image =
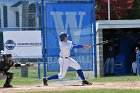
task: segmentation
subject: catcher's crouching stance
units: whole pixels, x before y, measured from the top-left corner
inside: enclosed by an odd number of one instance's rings
[[[14,86],[10,85],[11,80],[12,81],[14,73],[8,72],[8,71],[14,64],[14,62],[12,60],[12,55],[10,54],[5,54],[4,53],[3,58],[0,62],[0,79],[4,76],[6,76],[7,77],[4,85],[2,85],[4,86],[2,87],[9,88]]]

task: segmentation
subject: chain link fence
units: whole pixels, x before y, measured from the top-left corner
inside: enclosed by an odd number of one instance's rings
[[[14,63],[15,61],[16,66],[14,66],[9,70],[12,71],[14,74],[14,78],[13,83],[18,85],[23,84],[33,84],[42,82],[42,80],[37,80],[42,78],[44,74],[43,70],[44,66],[43,62],[42,55],[38,55],[40,56],[38,57],[35,55],[34,54],[38,54],[37,50],[36,49],[32,50],[33,53],[30,55],[28,55],[31,51],[29,51],[32,46],[34,45],[39,46],[40,51],[39,53],[42,54],[42,46],[42,38],[41,31],[42,29],[46,30],[46,27],[42,28],[42,15],[41,8],[42,8],[41,4],[41,0],[1,0],[0,3],[0,42],[1,60],[2,58],[2,54],[5,53],[11,53],[13,57]],[[63,2],[64,0],[44,0],[44,12],[47,10],[45,9],[46,3],[50,3]],[[69,77],[76,76],[75,73],[71,73],[67,75]],[[31,33],[37,33],[35,32],[39,32],[40,38],[33,34]],[[32,43],[32,41],[36,41],[36,38],[36,37],[40,39],[38,40],[41,40],[41,42],[36,42]],[[56,72],[51,72],[46,74],[48,75],[48,76]],[[19,50],[18,49],[16,50],[17,52],[14,51],[18,46]],[[45,22],[46,18],[45,17],[44,23],[45,21],[44,25],[47,23]],[[66,0],[66,1],[70,2],[72,0]],[[28,45],[29,49],[26,49]],[[24,47],[26,47],[25,49],[21,49]],[[80,1],[85,1],[83,0],[77,0]],[[24,53],[25,53],[25,55],[21,55]],[[46,17],[46,16],[45,12],[44,15]],[[1,82],[3,82],[4,81],[0,81]],[[3,84],[3,83],[0,84],[0,85]],[[35,38],[31,38],[34,37],[35,37]],[[48,57],[47,60],[49,59]],[[86,0],[88,1],[90,0]]]
[[[41,29],[45,29],[46,31],[46,27],[42,28],[42,19],[41,4],[41,0],[1,0],[0,3],[0,49],[1,51],[5,50],[7,44],[9,47],[10,44],[10,49],[13,48],[13,42],[11,41],[8,42],[8,44],[3,40],[6,40],[4,36],[5,36],[4,33],[7,32],[24,32],[28,31],[33,33],[36,32],[40,32],[41,34]],[[97,20],[108,20],[108,12],[110,8],[110,17],[111,20],[126,19],[138,19],[140,18],[139,13],[134,13],[140,10],[139,4],[139,1],[137,0],[110,0],[110,7],[109,9],[108,6],[108,0],[96,0],[96,14]],[[26,57],[22,55],[20,56],[16,54],[13,53],[13,59],[14,59],[16,64],[20,64],[22,66],[20,67],[12,67],[11,70],[12,71],[15,73],[15,77],[17,78],[21,78],[18,80],[21,80],[26,77],[31,78],[35,80],[39,78],[39,79],[43,77],[43,63],[42,56],[39,57],[27,56]],[[53,3],[60,2],[58,3],[65,2],[74,2],[79,1],[92,2],[92,0],[48,0],[44,0],[44,3]],[[21,42],[17,43],[20,44],[20,49],[22,46]],[[38,54],[35,51],[37,50],[34,50],[34,54]],[[38,45],[39,41],[34,44]],[[31,45],[31,43],[26,44],[24,43],[26,45]],[[34,37],[35,36],[30,36],[29,39],[30,41],[30,37]],[[46,21],[43,20],[45,23],[46,25]],[[41,40],[41,36],[40,34],[40,38]],[[42,50],[40,50],[41,52],[42,54]],[[45,8],[44,13],[46,10]],[[44,14],[45,16],[46,17],[46,14]],[[22,37],[21,33],[19,36],[18,37],[21,35]],[[43,5],[46,6],[46,5],[47,4]],[[25,34],[24,34],[25,36],[27,35]],[[15,36],[13,35],[12,35],[13,37]],[[26,36],[25,39],[27,39]],[[41,44],[43,43],[41,42],[40,42]],[[23,51],[26,52],[26,50]],[[27,54],[29,54],[28,51]],[[44,19],[47,20],[46,18]],[[24,82],[19,82],[22,83]],[[135,6],[136,4],[136,8]]]
[[[1,0],[0,3],[0,47],[1,55],[0,59],[2,59],[2,54],[4,53],[8,53],[12,54],[13,58],[14,61],[16,65],[15,65],[9,70],[12,71],[14,74],[14,78],[13,83],[18,82],[20,83],[18,84],[22,84],[26,81],[27,84],[32,83],[29,81],[35,80],[37,84],[38,83],[42,81],[37,81],[43,77],[43,66],[42,57],[41,53],[42,53],[41,47],[42,49],[41,34],[41,28],[42,24],[41,13],[41,0]],[[34,54],[37,55],[40,51],[40,55],[37,57],[38,56],[34,56]],[[30,53],[33,53],[33,55],[30,55]],[[35,32],[36,34],[36,35],[34,34]],[[23,54],[24,52],[25,54],[25,55]],[[0,81],[0,82],[4,82],[2,81]],[[31,49],[33,48],[34,50]],[[29,57],[28,55],[29,53]]]

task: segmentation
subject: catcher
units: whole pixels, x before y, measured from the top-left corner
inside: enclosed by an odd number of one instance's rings
[[[5,54],[4,53],[3,58],[0,62],[0,79],[2,79],[2,77],[6,76],[7,77],[4,85],[2,86],[5,88],[9,88],[14,86],[10,85],[11,80],[12,81],[14,73],[8,72],[8,71],[14,64],[13,60],[12,59],[12,55],[10,54]]]

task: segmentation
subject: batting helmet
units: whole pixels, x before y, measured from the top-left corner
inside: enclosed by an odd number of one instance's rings
[[[65,37],[69,36],[64,32],[61,32],[59,37],[60,39],[60,41],[64,41]]]

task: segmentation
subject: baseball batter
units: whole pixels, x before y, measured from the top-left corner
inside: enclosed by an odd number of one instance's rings
[[[60,44],[59,42],[60,46],[60,58],[57,60],[59,60],[60,68],[60,73],[55,75],[49,76],[51,77],[43,78],[43,82],[46,87],[48,85],[47,81],[49,80],[56,79],[60,79],[64,78],[67,71],[68,67],[72,67],[72,68],[76,69],[77,73],[82,80],[82,85],[90,85],[92,84],[88,82],[85,78],[80,66],[74,59],[70,57],[70,52],[71,48],[79,48],[88,49],[91,47],[87,45],[79,45],[75,44],[71,41],[68,40],[68,35],[66,33],[62,32],[61,32],[59,37],[60,39]]]

